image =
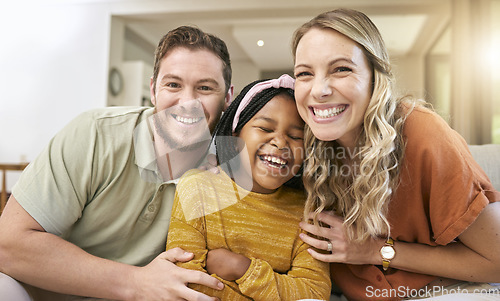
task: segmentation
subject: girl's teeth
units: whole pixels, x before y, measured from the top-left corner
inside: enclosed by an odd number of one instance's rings
[[[272,163],[276,163],[282,165],[286,165],[287,162],[280,158],[271,156],[264,156],[263,159],[267,161]]]
[[[329,118],[338,115],[343,112],[346,108],[346,106],[339,106],[341,107],[337,107],[326,109],[319,109],[313,108],[313,111],[315,115],[321,118]]]

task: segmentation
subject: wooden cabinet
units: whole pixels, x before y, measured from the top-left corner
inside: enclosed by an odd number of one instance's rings
[[[2,190],[0,196],[0,215],[3,210],[7,202],[8,195],[7,190],[6,177],[7,179],[7,171],[22,171],[28,164],[29,163],[9,164],[4,164],[0,163],[0,169],[2,172]]]

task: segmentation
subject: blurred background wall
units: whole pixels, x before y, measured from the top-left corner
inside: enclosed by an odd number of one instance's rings
[[[412,94],[430,101],[438,112],[471,144],[500,143],[500,0],[321,0],[309,1],[295,0],[255,1],[215,0],[210,1],[192,0],[177,1],[165,0],[50,0],[12,1],[0,0],[0,162],[31,162],[54,134],[78,114],[89,109],[113,105],[149,105],[149,79],[152,73],[153,53],[158,41],[165,32],[179,25],[195,25],[224,39],[232,56],[233,72],[233,83],[237,92],[247,83],[257,78],[265,78],[292,72],[293,63],[290,51],[290,42],[293,30],[319,13],[338,7],[351,7],[365,12],[379,27],[390,51],[400,92]],[[110,82],[121,78],[123,88],[113,94],[110,89]],[[10,175],[9,188],[15,182],[17,175]],[[117,70],[118,76],[110,80],[111,69]]]

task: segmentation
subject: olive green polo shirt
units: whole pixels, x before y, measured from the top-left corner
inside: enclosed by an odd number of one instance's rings
[[[176,181],[162,182],[157,169],[151,134],[145,120],[154,113],[152,108],[121,108],[98,109],[81,114],[56,135],[42,152],[25,170],[13,189],[14,196],[21,205],[47,232],[60,236],[96,256],[133,265],[145,265],[165,249],[166,240],[175,190]]]

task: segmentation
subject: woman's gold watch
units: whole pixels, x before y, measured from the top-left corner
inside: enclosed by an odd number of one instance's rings
[[[382,257],[382,262],[383,270],[386,271],[388,270],[391,260],[395,258],[396,253],[394,247],[394,242],[392,238],[388,238],[384,245],[380,250],[380,253]]]

